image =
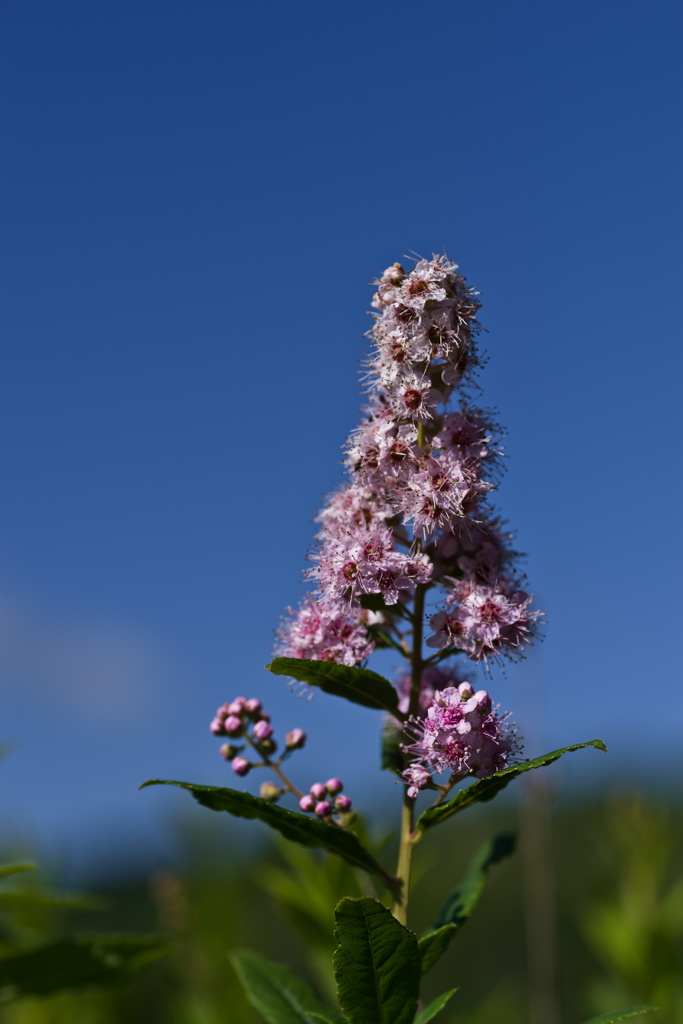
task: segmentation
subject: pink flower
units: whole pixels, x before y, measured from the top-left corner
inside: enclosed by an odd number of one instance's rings
[[[466,681],[459,667],[430,666],[422,673],[420,699],[418,716],[423,718],[433,701],[435,691],[458,685]],[[411,675],[409,671],[399,677],[395,685],[399,693],[399,710],[405,714],[409,708],[411,681]]]
[[[358,606],[344,608],[332,602],[323,604],[310,594],[301,604],[298,610],[288,609],[290,616],[277,631],[278,642],[276,648],[276,654],[283,657],[300,658],[335,662],[353,667],[370,655],[375,645],[369,635],[365,624],[369,616]]]
[[[436,773],[448,771],[457,776],[474,775],[480,779],[506,766],[510,757],[521,753],[521,745],[516,728],[508,724],[509,714],[501,715],[492,706],[489,694],[483,690],[475,692],[469,683],[435,692],[434,700],[425,719],[411,719],[409,728],[413,735],[414,742],[402,748],[414,757],[414,762],[403,777],[412,785],[422,789],[417,780],[423,778],[428,765]]]
[[[431,619],[431,623],[434,633],[425,641],[429,647],[444,648],[452,645],[465,652],[474,661],[501,656],[512,657],[520,653],[521,643],[530,641],[536,630],[536,622],[542,613],[528,610],[532,598],[507,581],[498,579],[493,584],[483,584],[471,579],[458,583],[445,600],[446,608]]]

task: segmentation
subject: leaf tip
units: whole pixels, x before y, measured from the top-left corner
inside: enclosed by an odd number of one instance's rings
[[[137,790],[138,792],[147,787],[158,784],[163,784],[165,780],[155,779],[147,780],[140,785]]]

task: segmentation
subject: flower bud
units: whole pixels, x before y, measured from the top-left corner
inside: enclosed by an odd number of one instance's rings
[[[271,781],[266,781],[260,785],[260,794],[261,798],[269,802],[276,802],[281,795],[282,791],[276,784]]]
[[[349,797],[345,795],[341,795],[336,798],[335,803],[335,807],[338,811],[343,812],[349,811],[351,807],[351,801]]]
[[[223,720],[228,716],[229,712],[229,704],[224,703],[217,709],[216,716],[217,717]]]
[[[258,748],[264,755],[269,756],[275,752],[277,748],[276,742],[271,739],[266,739],[258,742]]]
[[[343,788],[343,783],[339,779],[335,778],[331,778],[326,782],[325,787],[328,793],[333,796],[341,792]]]
[[[305,795],[300,799],[299,804],[302,811],[307,812],[311,812],[315,809],[316,803],[315,799],[309,795]]]
[[[220,747],[219,752],[222,758],[227,761],[231,761],[238,753],[240,748],[236,747],[229,743],[225,743]]]
[[[272,726],[266,721],[261,720],[255,723],[253,731],[258,740],[265,740],[271,737],[273,730]]]
[[[249,698],[244,705],[244,711],[250,716],[255,716],[261,711],[262,707],[260,700],[256,698]]]
[[[491,706],[491,699],[486,690],[479,690],[474,695],[477,705],[480,710],[488,710]]]
[[[246,701],[244,697],[238,697],[229,704],[227,710],[229,715],[241,715],[245,705]]]
[[[474,695],[474,691],[472,685],[468,682],[463,682],[458,686],[458,690],[463,700],[467,700]]]
[[[243,724],[241,719],[232,713],[225,721],[224,726],[224,730],[227,735],[234,737],[239,736],[243,729]]]
[[[258,714],[258,719],[264,721],[269,722],[270,720],[270,715],[267,713],[261,710]]]
[[[286,749],[291,750],[304,747],[306,739],[306,734],[301,728],[295,728],[295,729],[287,733],[285,738],[286,742]]]
[[[329,802],[324,801],[316,804],[315,809],[315,814],[320,818],[324,818],[328,816],[332,813],[332,808]]]
[[[245,757],[238,756],[233,759],[231,766],[234,773],[240,776],[245,776],[251,768],[251,764]]]
[[[210,730],[212,734],[218,736],[225,735],[224,721],[220,718],[216,716],[210,724]]]
[[[327,795],[327,791],[326,786],[321,783],[314,783],[310,788],[310,792],[314,798],[318,801],[323,800]]]

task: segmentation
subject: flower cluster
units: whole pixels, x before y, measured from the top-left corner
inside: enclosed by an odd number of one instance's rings
[[[232,770],[239,776],[246,776],[253,768],[268,767],[279,777],[281,785],[269,780],[261,784],[260,797],[270,803],[276,802],[287,792],[294,794],[299,800],[300,809],[305,812],[312,812],[321,820],[339,827],[346,827],[355,817],[349,797],[342,794],[343,784],[338,778],[331,778],[324,784],[315,782],[305,796],[283,774],[281,766],[291,753],[305,745],[306,733],[298,727],[285,734],[285,752],[275,761],[271,760],[277,749],[269,714],[264,712],[260,699],[240,696],[219,707],[210,725],[212,735],[244,741],[240,746],[228,741],[220,747],[221,756],[231,763]],[[249,761],[243,753],[248,745],[263,759],[257,762]]]
[[[418,791],[430,785],[432,773],[442,773],[448,771],[457,778],[472,775],[483,778],[505,767],[513,757],[521,752],[521,742],[515,727],[509,724],[509,714],[500,715],[485,690],[475,691],[470,683],[465,682],[456,687],[452,686],[436,691],[425,718],[411,718],[406,732],[412,733],[413,742],[401,747],[413,760],[403,776],[409,786],[408,795],[415,798]]]
[[[418,714],[420,718],[425,717],[432,704],[437,691],[458,686],[462,683],[467,681],[459,667],[455,666],[430,666],[422,672]],[[411,672],[404,672],[396,681],[395,685],[399,695],[398,709],[406,715],[409,709],[411,684]]]
[[[315,783],[310,787],[309,794],[303,795],[299,801],[299,808],[306,813],[315,813],[320,819],[331,821],[336,810],[338,819],[335,823],[342,824],[348,823],[352,805],[348,795],[339,795],[343,789],[343,783],[337,778],[331,778],[325,783]]]
[[[227,742],[221,746],[220,753],[224,760],[230,761],[233,772],[240,776],[245,776],[253,768],[272,765],[269,759],[277,750],[277,744],[273,737],[273,728],[270,722],[270,716],[265,712],[259,699],[239,696],[231,702],[220,705],[210,725],[210,730],[213,735],[221,737],[227,736],[232,740],[244,740],[242,744]],[[286,734],[285,740],[285,750],[277,765],[291,752],[304,746],[307,737],[303,730],[297,728]],[[249,746],[264,759],[258,763],[251,763],[242,753]]]
[[[490,412],[469,403],[466,393],[480,359],[477,348],[479,300],[447,256],[435,256],[430,260],[420,259],[408,273],[399,263],[388,268],[376,283],[374,323],[368,335],[372,343],[365,376],[367,403],[364,418],[348,439],[344,453],[349,482],[330,495],[318,516],[320,527],[307,576],[316,588],[279,628],[277,655],[328,660],[351,666],[367,658],[382,634],[398,637],[396,625],[418,586],[445,588],[445,607],[433,620],[430,644],[440,650],[462,651],[475,662],[518,654],[534,633],[539,613],[530,610],[530,600],[519,587],[510,540],[487,503],[501,476],[501,430]]]

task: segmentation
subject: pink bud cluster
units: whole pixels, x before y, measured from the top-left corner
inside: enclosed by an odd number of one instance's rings
[[[402,775],[409,786],[408,795],[415,798],[418,791],[430,785],[432,773],[450,772],[455,777],[470,775],[483,778],[504,767],[521,752],[521,740],[514,725],[509,724],[509,713],[499,714],[486,690],[475,691],[470,683],[464,682],[459,685],[437,690],[424,718],[411,718],[405,732],[413,737],[413,742],[401,747],[414,760]]]
[[[229,703],[224,704],[219,707],[210,725],[210,730],[214,736],[227,736],[233,739],[242,739],[263,757],[268,758],[277,751],[277,744],[273,738],[273,728],[270,722],[270,716],[264,711],[260,700],[253,698],[248,699],[240,696]],[[240,746],[227,742],[220,747],[220,754],[226,761],[230,761],[233,772],[239,776],[245,776],[254,767],[260,767],[264,762],[256,765],[243,756],[244,744]],[[287,753],[304,746],[307,737],[303,730],[297,728],[286,734],[285,741],[285,749]]]
[[[477,346],[479,300],[447,256],[435,256],[430,260],[420,259],[408,273],[398,263],[388,268],[376,283],[374,324],[368,335],[373,343],[366,374],[368,401],[365,418],[346,443],[346,461],[350,481],[328,498],[317,519],[321,527],[308,576],[317,589],[279,627],[277,655],[333,661],[346,665],[356,665],[369,655],[382,634],[387,632],[421,583],[445,589],[445,609],[434,616],[429,644],[441,650],[461,651],[475,662],[516,655],[534,635],[539,613],[532,610],[513,567],[516,554],[487,500],[499,481],[501,466],[500,429],[488,411],[469,404],[464,391],[480,361]],[[365,595],[379,595],[385,607],[375,612],[361,607]],[[460,392],[456,408],[449,403],[457,388]]]
[[[342,782],[336,778],[331,778],[325,783],[315,783],[310,787],[309,794],[304,795],[299,801],[299,808],[306,813],[314,813],[323,820],[331,820],[335,810],[339,816],[347,814],[351,811],[351,800],[345,795],[340,795],[343,788]],[[334,804],[330,801],[334,798]]]

